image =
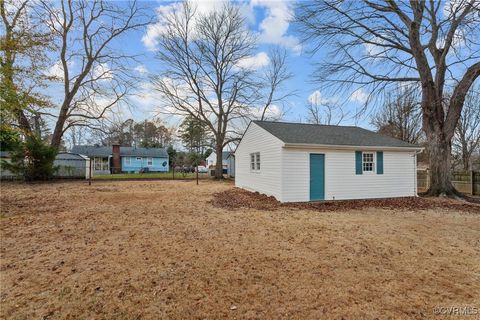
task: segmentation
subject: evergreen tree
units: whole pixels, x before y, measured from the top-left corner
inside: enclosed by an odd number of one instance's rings
[[[195,153],[199,154],[203,157],[205,153],[206,148],[210,146],[212,138],[207,125],[203,122],[194,117],[189,115],[190,116],[186,116],[179,128],[179,135],[186,149],[191,153]]]
[[[57,153],[57,149],[43,142],[41,138],[35,135],[27,135],[24,142],[16,144],[10,151],[11,162],[2,161],[2,167],[12,172],[18,176],[28,181],[39,180],[47,180],[53,177],[55,169],[53,163]]]

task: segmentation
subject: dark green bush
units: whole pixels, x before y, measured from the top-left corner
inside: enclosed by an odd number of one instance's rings
[[[38,136],[27,136],[25,141],[17,144],[10,152],[10,162],[2,161],[2,167],[10,171],[20,177],[28,181],[39,180],[46,180],[51,179],[55,171],[54,162],[57,153],[57,149],[45,143]]]

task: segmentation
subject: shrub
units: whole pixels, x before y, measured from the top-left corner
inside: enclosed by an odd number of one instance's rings
[[[57,153],[57,149],[45,143],[38,136],[27,136],[24,142],[17,144],[10,152],[11,159],[10,162],[2,161],[2,167],[6,169],[28,181],[39,180],[46,180],[51,179],[55,170],[54,161]]]

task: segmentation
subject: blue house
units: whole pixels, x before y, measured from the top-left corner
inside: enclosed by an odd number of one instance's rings
[[[149,172],[169,172],[169,158],[165,148],[152,148],[130,147],[124,147],[116,145],[111,146],[85,145],[75,146],[70,150],[74,153],[85,155],[90,158],[92,162],[93,173],[97,175],[102,174],[107,174],[119,172],[138,172],[143,168],[148,168]]]

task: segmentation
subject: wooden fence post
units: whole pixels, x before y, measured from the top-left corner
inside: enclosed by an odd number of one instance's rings
[[[470,192],[472,196],[474,193],[474,173],[473,168],[470,172],[470,182],[471,192]]]
[[[92,159],[90,159],[89,164],[89,186],[91,185],[92,175]]]
[[[429,168],[427,168],[426,171],[426,191],[428,191],[430,186],[430,181]]]

